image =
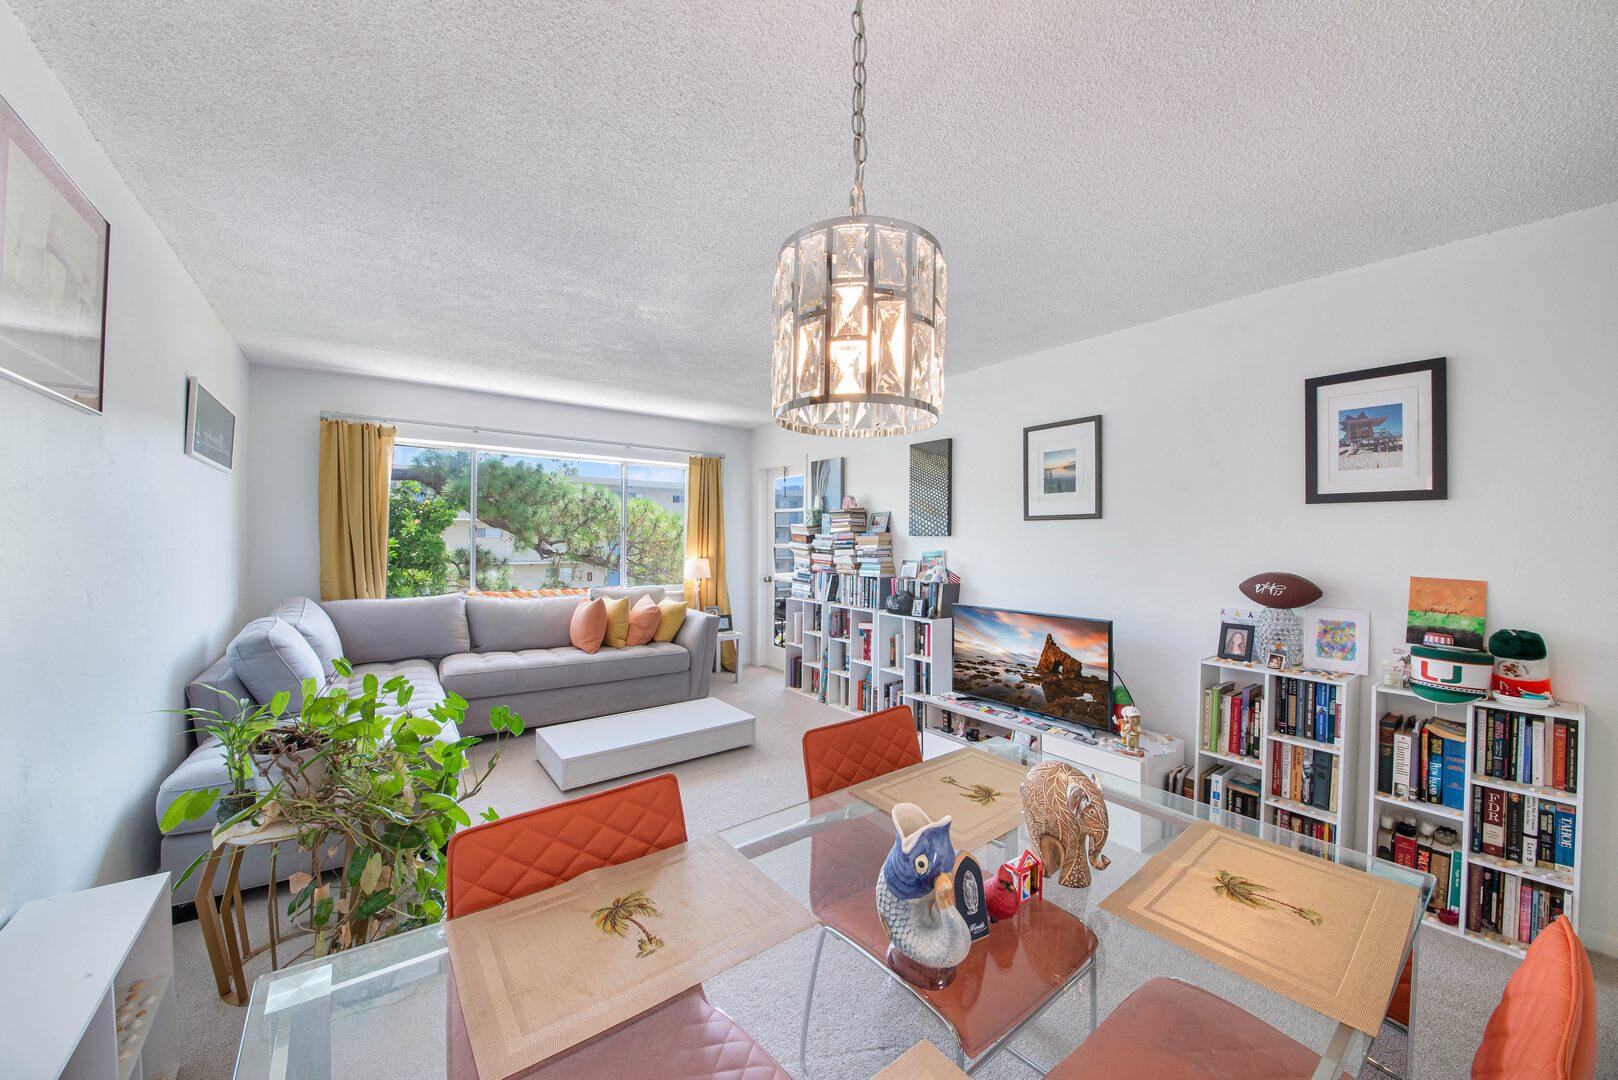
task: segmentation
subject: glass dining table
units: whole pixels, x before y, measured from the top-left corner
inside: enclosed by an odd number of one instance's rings
[[[976,1076],[1036,1076],[1062,1060],[1125,998],[1151,980],[1166,977],[1203,988],[1318,1053],[1317,1078],[1357,1074],[1369,1051],[1372,1037],[1104,909],[1101,901],[1198,822],[1211,822],[1270,844],[1334,861],[1352,873],[1377,875],[1416,889],[1415,915],[1403,929],[1402,957],[1411,956],[1433,876],[1103,774],[1097,776],[1116,835],[1087,889],[1068,889],[1048,877],[1041,902],[1027,905],[977,943],[948,988],[927,992],[894,975],[885,962],[873,895],[875,880],[894,835],[888,814],[846,790],[791,806],[725,830],[719,835],[815,914],[817,925],[705,981],[695,993],[726,1013],[794,1077],[871,1077],[921,1039],[930,1039]],[[254,983],[235,1071],[236,1080],[326,1080],[330,1078],[477,1077],[465,1046],[445,929],[439,924],[267,974]],[[615,1078],[671,1076],[665,1035],[637,1019],[520,1075],[537,1077],[593,1075],[586,1062],[611,1060]],[[987,879],[1030,844],[1021,825],[974,851]],[[998,739],[975,745],[1029,767],[1047,759],[1037,750]],[[559,985],[554,1006],[560,1010],[580,1005]],[[1372,991],[1390,1001],[1397,980]]]

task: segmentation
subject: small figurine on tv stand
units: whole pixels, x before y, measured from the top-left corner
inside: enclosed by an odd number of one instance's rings
[[[1138,757],[1143,757],[1145,752],[1140,749],[1140,724],[1141,718],[1139,709],[1132,705],[1122,708],[1119,719],[1119,734],[1121,742],[1121,752]]]

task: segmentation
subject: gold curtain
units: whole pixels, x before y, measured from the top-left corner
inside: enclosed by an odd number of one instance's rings
[[[318,490],[320,553],[320,583],[322,599],[381,598],[386,596],[389,504],[391,459],[397,429],[376,424],[321,419]]]
[[[709,607],[716,603],[724,615],[732,614],[725,571],[723,499],[721,474],[723,459],[691,456],[688,461],[687,512],[685,532],[685,554],[688,558],[703,557],[709,560],[713,583],[706,589],[701,582],[686,581],[685,586],[686,602],[700,608],[703,597],[709,600]],[[735,643],[726,641],[720,645],[723,670],[735,671],[738,660]]]

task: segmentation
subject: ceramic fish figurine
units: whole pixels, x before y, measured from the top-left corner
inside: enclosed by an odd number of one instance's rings
[[[933,823],[919,806],[901,802],[891,812],[897,837],[876,883],[876,903],[893,949],[917,965],[953,976],[953,968],[966,958],[972,942],[968,926],[954,904],[953,879],[956,857],[950,836],[951,817],[946,816]],[[908,971],[900,972],[916,981]]]

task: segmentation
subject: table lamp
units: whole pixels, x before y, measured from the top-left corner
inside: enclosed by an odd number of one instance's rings
[[[704,581],[711,579],[712,573],[709,559],[705,557],[690,557],[685,560],[684,567],[684,579],[696,581],[696,607],[702,608],[702,586]]]

